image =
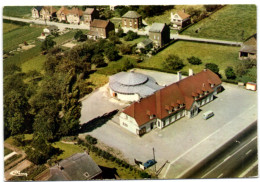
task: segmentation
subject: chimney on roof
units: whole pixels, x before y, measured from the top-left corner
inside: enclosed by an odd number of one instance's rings
[[[178,81],[180,81],[182,78],[182,72],[180,71],[178,71],[177,74]]]
[[[193,70],[191,69],[189,69],[189,76],[193,76]]]

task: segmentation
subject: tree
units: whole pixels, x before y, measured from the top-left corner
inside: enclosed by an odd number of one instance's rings
[[[176,55],[170,54],[163,63],[163,67],[166,69],[175,70],[179,70],[184,67],[183,60],[181,58]]]
[[[124,61],[122,65],[122,69],[120,70],[124,71],[128,71],[126,70],[133,68],[134,66],[132,62],[131,62],[127,59],[125,60]]]
[[[132,51],[133,49],[132,45],[128,44],[124,44],[120,46],[120,50],[122,54],[130,54],[134,51]]]
[[[117,44],[121,43],[121,42],[118,35],[114,33],[116,32],[112,31],[110,32],[109,33],[109,39],[112,43],[113,41],[113,44]]]
[[[106,48],[104,52],[104,53],[108,59],[110,61],[114,61],[118,60],[120,56],[119,57],[118,51],[114,48],[116,47],[112,47],[110,48]]]
[[[217,65],[213,63],[207,63],[205,66],[206,69],[210,69],[212,71],[217,74],[219,73],[219,69],[218,65]]]
[[[56,45],[56,42],[54,41],[53,40],[50,36],[47,36],[46,38],[42,43],[41,47],[42,51],[49,51],[49,49],[50,49],[55,46],[53,45]]]
[[[131,41],[138,38],[139,37],[138,34],[130,30],[129,30],[124,38],[125,41]]]
[[[189,63],[194,65],[198,65],[202,64],[202,61],[198,58],[193,56],[189,58],[187,58],[187,59]]]
[[[101,67],[106,65],[106,63],[105,63],[103,55],[98,54],[94,54],[96,55],[92,56],[91,61],[91,63],[96,65],[97,67]]]
[[[233,69],[233,67],[228,66],[225,70],[225,74],[228,80],[229,79],[235,79],[236,77],[235,73]]]
[[[122,28],[120,27],[119,26],[118,31],[116,35],[119,37],[123,37],[124,36],[124,32]]]

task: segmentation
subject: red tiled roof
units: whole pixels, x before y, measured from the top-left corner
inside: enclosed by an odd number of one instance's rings
[[[94,19],[92,23],[91,22],[90,27],[105,28],[106,28],[110,21],[108,20]]]
[[[69,9],[65,8],[67,7],[62,6],[57,12],[56,14],[59,15],[62,13],[66,15],[69,13]]]
[[[190,15],[182,11],[178,11],[177,13],[182,19],[186,19],[186,18],[190,17]]]
[[[45,9],[49,11],[49,12],[53,11],[51,12],[54,13],[57,11],[54,7],[50,6],[45,6],[41,9]]]
[[[96,9],[92,8],[86,8],[84,12],[84,14],[91,15],[94,11]]]
[[[62,6],[57,12],[56,14],[59,15],[59,14],[64,13],[66,15],[70,14],[74,14],[80,16],[84,15],[83,14],[83,11],[76,7],[74,7],[71,9],[67,9],[66,7]]]
[[[222,83],[220,79],[216,74],[209,70],[204,70],[199,73],[195,75],[187,77],[162,89],[157,91],[156,93],[137,102],[133,103],[122,112],[134,118],[139,126],[141,126],[151,120],[148,114],[157,116],[157,118],[162,119],[169,115],[168,110],[178,106],[180,106],[180,104],[184,104],[186,110],[190,110],[192,105],[194,102],[194,97],[197,96],[205,91],[212,93],[213,91],[210,84],[214,84],[214,86],[218,86]]]

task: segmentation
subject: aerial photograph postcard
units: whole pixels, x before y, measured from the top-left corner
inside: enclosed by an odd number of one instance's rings
[[[29,5],[2,5],[2,37],[3,59],[2,63],[3,83],[3,115],[3,176],[4,181],[66,181],[95,180],[130,180],[195,179],[258,178],[257,123],[258,114],[257,107],[257,4],[179,4],[155,5],[67,5],[39,5],[36,1]]]

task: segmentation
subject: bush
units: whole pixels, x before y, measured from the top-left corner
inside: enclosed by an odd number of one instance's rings
[[[213,63],[207,63],[205,66],[206,69],[209,69],[215,73],[218,74],[219,70],[219,69],[218,65],[217,65]]]
[[[121,71],[127,71],[129,69],[133,68],[134,66],[132,62],[131,62],[127,59],[125,60],[123,61],[125,62],[123,62]]]
[[[125,41],[131,41],[138,38],[139,37],[138,34],[130,30],[130,32],[129,30],[124,38]]]
[[[124,32],[122,28],[120,27],[119,26],[118,31],[116,35],[119,37],[123,37],[124,36]]]
[[[225,74],[227,79],[232,79],[233,81],[236,77],[235,73],[232,67],[230,67],[230,66],[225,69]]]
[[[24,146],[25,142],[24,141],[25,138],[23,134],[21,134],[13,136],[14,142],[15,145],[18,146]]]
[[[149,173],[144,172],[140,172],[140,177],[143,178],[151,178],[151,175],[147,174]]]
[[[202,61],[200,59],[193,56],[189,58],[187,58],[187,59],[190,64],[194,65],[198,65],[202,64]]]
[[[92,144],[97,144],[97,139],[89,135],[86,135],[85,139],[86,139],[88,143],[94,145]]]
[[[176,55],[170,54],[163,63],[162,62],[164,68],[166,69],[175,70],[179,70],[183,68],[184,67],[183,60]]]
[[[116,51],[115,47],[109,47],[111,48],[106,48],[104,52],[104,53],[110,62],[111,61],[115,61],[119,59],[120,57],[117,50]]]

